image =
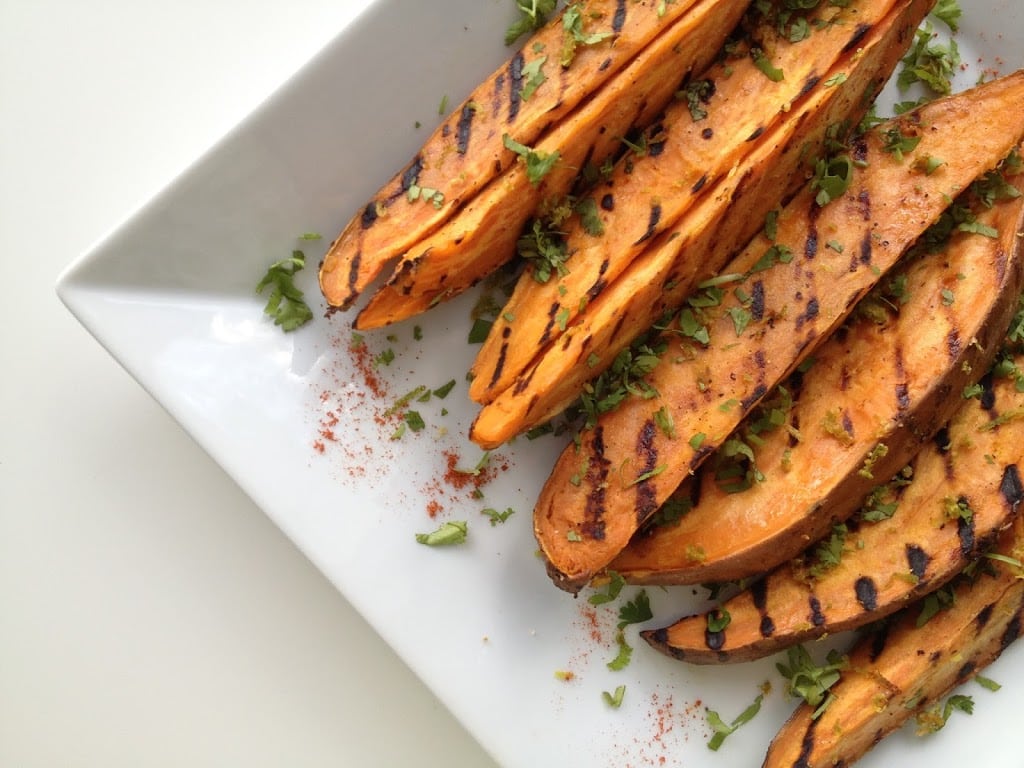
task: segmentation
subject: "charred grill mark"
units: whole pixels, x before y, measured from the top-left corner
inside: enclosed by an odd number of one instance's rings
[[[601,197],[600,206],[603,210],[610,212],[614,210],[615,204],[614,197],[612,193],[607,193]]]
[[[1012,509],[1016,507],[1024,497],[1024,486],[1016,464],[1009,464],[1004,470],[1000,485],[1000,492],[1008,506]]]
[[[658,505],[650,475],[656,471],[659,454],[656,443],[657,433],[657,428],[654,420],[648,420],[644,424],[638,437],[636,448],[636,455],[643,458],[641,477],[648,478],[637,483],[637,495],[634,507],[637,521],[642,522],[657,510]]]
[[[749,395],[741,401],[741,407],[744,413],[748,411],[767,394],[766,369],[767,363],[764,350],[759,348],[754,355],[753,360],[758,372],[757,375],[757,384]]]
[[[377,205],[376,201],[371,201],[365,207],[360,219],[360,224],[362,229],[365,230],[374,225],[378,217]]]
[[[691,188],[691,194],[695,194],[699,192],[705,185],[708,179],[707,175],[703,174],[698,180]]]
[[[618,0],[612,22],[612,29],[615,34],[620,34],[626,22],[627,14],[627,0]]]
[[[819,310],[819,303],[817,299],[813,297],[808,300],[805,309],[803,313],[796,318],[796,329],[800,330],[806,322],[812,321],[818,316]]]
[[[851,152],[852,158],[856,163],[861,164],[867,163],[868,149],[867,143],[863,136],[861,136],[852,140],[851,145]]]
[[[884,623],[881,628],[872,635],[870,647],[869,658],[871,662],[875,662],[880,656],[885,649],[888,638],[888,625]]]
[[[962,344],[957,328],[952,328],[948,333],[946,339],[947,352],[951,360],[956,360],[962,352]]]
[[[1021,616],[1020,607],[1008,624],[1001,637],[1000,644],[1000,652],[1005,651],[1006,648],[1019,637],[1021,630]]]
[[[347,285],[349,292],[349,296],[344,303],[350,304],[355,297],[357,292],[356,287],[358,280],[362,257],[361,251],[357,251],[351,262],[347,281]]]
[[[537,371],[537,367],[535,366],[525,375],[521,375],[517,378],[513,388],[513,393],[517,395],[525,391],[530,385],[533,377]]]
[[[653,236],[657,230],[657,226],[660,221],[662,210],[660,204],[652,203],[649,215],[647,228],[645,232],[633,245],[638,245],[644,242]]]
[[[909,392],[909,388],[903,355],[902,346],[897,346],[895,351],[896,360],[895,364],[896,368],[897,380],[895,387],[895,393],[898,411],[901,415],[909,410],[911,403]]]
[[[767,638],[772,636],[775,631],[775,626],[773,620],[767,613],[767,581],[761,578],[750,587],[751,596],[755,607],[761,615],[759,630],[762,637]]]
[[[752,291],[750,309],[752,319],[757,322],[763,321],[765,308],[765,294],[764,285],[762,280],[756,280],[752,286]]]
[[[664,151],[667,140],[668,139],[663,137],[659,140],[650,142],[647,147],[647,152],[649,156],[656,157],[662,154]]]
[[[725,646],[725,634],[724,630],[714,631],[707,629],[705,631],[705,644],[710,650],[719,651]]]
[[[593,540],[604,540],[605,526],[604,520],[607,478],[610,470],[610,462],[604,454],[603,426],[597,425],[594,429],[591,445],[591,457],[589,461],[585,478],[589,490],[585,499],[583,533]]]
[[[548,312],[548,321],[540,338],[537,343],[538,348],[550,340],[552,331],[555,325],[557,315],[561,307],[560,303],[556,301],[550,305]]]
[[[609,58],[604,59],[598,68],[601,73],[608,69],[611,65],[613,61],[611,57],[607,57]]]
[[[867,190],[863,190],[856,196],[861,209],[861,214],[865,222],[871,222],[871,201],[870,196]],[[866,235],[870,237],[870,232]]]
[[[817,225],[812,223],[807,236],[804,247],[804,255],[807,260],[812,260],[818,255],[819,239]]]
[[[610,265],[610,258],[606,257],[603,261],[599,269],[598,278],[587,291],[586,296],[588,301],[593,301],[603,290],[607,286],[607,282],[603,277]]]
[[[814,750],[815,744],[815,732],[818,720],[812,720],[807,729],[801,742],[801,749],[792,768],[810,768],[811,766],[809,759]]]
[[[848,367],[845,363],[841,366],[840,377],[840,391],[844,392],[848,391],[851,381],[851,375]]]
[[[858,251],[860,265],[868,266],[872,263],[873,246],[870,232],[865,232],[864,236],[861,240]]]
[[[740,199],[745,192],[753,177],[753,169],[748,168],[736,185],[731,196],[731,201],[734,202]]]
[[[862,576],[855,583],[855,594],[858,601],[866,611],[873,611],[877,609],[877,588],[874,582],[870,577]]]
[[[456,137],[456,151],[460,154],[466,154],[468,149],[471,136],[472,122],[477,111],[470,104],[466,104],[462,108],[457,126]]]
[[[413,162],[403,173],[401,179],[401,189],[402,193],[407,193],[412,186],[417,183],[418,178],[423,168],[423,156],[417,155]]]
[[[810,615],[810,620],[814,627],[818,627],[823,626],[826,622],[826,617],[822,612],[820,602],[816,596],[811,595],[809,599]]]
[[[801,88],[800,93],[801,97],[807,94],[820,82],[821,76],[815,73],[808,76],[805,80]]]
[[[914,544],[907,544],[906,549],[906,554],[909,567],[911,572],[919,581],[924,579],[930,560],[929,556],[925,550]]]
[[[509,347],[508,339],[511,337],[511,327],[507,326],[502,330],[502,343],[499,350],[498,359],[496,363],[490,380],[488,385],[491,389],[496,385],[502,373]]]
[[[844,430],[851,438],[855,438],[854,429],[854,425],[849,412],[845,408],[842,412],[841,423]]]
[[[845,53],[851,51],[858,46],[872,28],[872,25],[863,22],[858,25],[850,39],[842,50]]]
[[[966,517],[962,516],[957,518],[957,529],[961,553],[965,556],[970,556],[976,551],[976,543],[974,517],[975,516],[971,515]],[[959,503],[966,504],[966,499],[961,496],[958,500]]]
[[[524,57],[521,51],[512,58],[509,64],[509,96],[507,123],[511,123],[515,121],[518,115],[521,102],[521,94],[523,74]]]
[[[980,399],[981,407],[986,411],[995,416],[995,412],[996,398],[994,386],[994,379],[991,373],[986,373],[979,382],[982,388]]]
[[[994,611],[995,605],[993,604],[989,604],[982,609],[975,618],[975,622],[979,631],[985,627],[989,621]]]
[[[933,440],[943,458],[944,464],[944,473],[947,479],[953,479],[956,474],[955,464],[951,450],[951,440],[947,427],[942,427],[935,435]]]
[[[972,661],[968,661],[960,667],[957,673],[956,678],[958,682],[962,682],[967,679],[970,675],[974,673],[977,667],[976,663]]]
[[[714,132],[712,128],[706,127],[701,132],[701,137],[705,140],[709,140],[713,138]]]
[[[759,126],[747,137],[746,142],[751,142],[755,141],[763,134],[765,130],[764,126]]]

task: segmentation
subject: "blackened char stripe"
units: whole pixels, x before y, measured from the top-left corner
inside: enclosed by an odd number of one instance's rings
[[[377,205],[375,201],[370,201],[366,206],[361,216],[360,223],[362,229],[365,230],[374,225],[378,217]]]
[[[644,523],[657,509],[658,505],[653,485],[651,481],[652,477],[657,471],[659,456],[656,443],[657,429],[654,420],[646,420],[639,434],[636,446],[636,454],[642,461],[640,477],[646,478],[637,483],[635,507],[635,512],[638,523]]]
[[[638,245],[644,242],[650,238],[656,233],[658,225],[660,221],[662,210],[660,204],[652,203],[649,215],[648,225],[644,234],[633,245]]]
[[[604,521],[607,479],[609,472],[609,462],[605,455],[605,447],[603,437],[603,427],[598,425],[594,427],[591,445],[592,455],[587,469],[586,480],[589,490],[586,497],[582,527],[582,532],[588,537],[594,540],[603,540],[605,536],[605,525]]]
[[[1024,497],[1024,486],[1017,465],[1011,463],[1004,470],[1000,486],[1000,491],[1007,504],[1012,508],[1018,505]]]
[[[878,606],[877,601],[877,588],[874,582],[870,577],[862,576],[855,583],[855,594],[858,601],[865,610],[870,612],[876,610]]]
[[[518,115],[521,101],[521,95],[524,59],[522,52],[518,52],[511,60],[509,64],[509,101],[507,122],[511,123],[515,121]]]
[[[457,134],[456,149],[458,153],[463,155],[467,153],[471,136],[472,122],[477,110],[470,104],[466,104],[462,108],[457,128]]]
[[[627,0],[618,0],[612,23],[612,28],[615,34],[620,34],[626,22],[627,14]]]
[[[907,560],[911,572],[919,581],[924,579],[930,560],[930,556],[920,546],[913,544],[906,544],[906,550]]]
[[[872,25],[865,23],[860,23],[857,27],[850,39],[843,49],[844,53],[848,52],[859,46],[862,40],[872,28]]]
[[[419,175],[423,168],[423,156],[417,155],[415,159],[403,173],[401,180],[401,190],[405,194],[413,185],[417,183]]]

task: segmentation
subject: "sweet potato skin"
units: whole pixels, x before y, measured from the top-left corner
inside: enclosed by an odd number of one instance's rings
[[[705,114],[699,121],[693,118],[689,101],[681,99],[669,105],[648,142],[658,150],[620,161],[594,197],[602,201],[597,211],[604,232],[595,236],[575,218],[567,222],[565,241],[569,256],[568,274],[538,284],[530,271],[523,275],[473,363],[470,398],[485,404],[509,387],[546,345],[558,343],[559,326],[570,325],[607,284],[613,283],[633,259],[650,245],[658,234],[672,227],[701,196],[710,193],[760,141],[772,141],[772,129],[823,84],[834,65],[848,58],[867,30],[881,23],[895,4],[891,0],[864,0],[841,9],[821,3],[808,19],[815,32],[806,39],[793,42],[770,20],[754,30],[755,44],[770,52],[772,64],[786,74],[780,81],[769,80],[751,57],[723,59],[691,80],[711,93],[700,106]],[[706,277],[715,266],[707,261],[702,266]]]
[[[808,101],[794,110],[769,141],[762,143],[722,181],[694,204],[681,222],[661,235],[614,281],[588,302],[586,311],[557,341],[546,346],[526,372],[482,409],[471,429],[471,438],[483,447],[496,447],[519,433],[553,418],[579,396],[588,381],[609,366],[618,352],[652,325],[668,310],[680,307],[706,270],[717,271],[756,234],[767,214],[811,172],[829,126],[846,121],[856,122],[896,65],[915,28],[933,4],[931,0],[906,3],[894,11],[894,18],[865,36],[846,71],[848,78],[838,86],[814,88]]]
[[[1020,141],[1024,127],[1006,123],[1002,116],[1024,101],[1024,73],[1018,73],[935,103],[900,118],[896,125],[921,137],[917,149],[901,162],[886,152],[880,133],[870,133],[854,151],[867,162],[842,198],[818,209],[809,191],[798,196],[778,217],[778,242],[792,244],[793,261],[755,276],[762,287],[749,286],[748,295],[764,295],[763,308],[738,340],[727,299],[709,323],[711,344],[679,354],[677,341],[671,339],[671,355],[647,377],[658,398],[629,398],[582,435],[579,446],[570,445],[562,454],[541,493],[534,514],[534,532],[555,584],[574,592],[583,586],[621,551],[638,528],[776,384],[785,378],[841,321],[910,243],[940,215],[947,199],[997,163]],[[914,157],[926,154],[951,158],[941,177],[914,172]],[[858,244],[850,255],[816,247],[841,231],[844,241]],[[746,251],[745,264],[755,263],[772,244],[758,237]],[[676,438],[658,429],[654,414],[664,407],[676,427]],[[947,128],[969,118],[977,129],[967,137]]]
[[[1019,637],[1024,616],[1024,584],[1016,567],[995,563],[996,576],[980,575],[972,585],[958,585],[954,605],[931,618],[923,627],[916,627],[919,613],[913,605],[904,611],[896,622],[859,640],[850,654],[848,668],[830,691],[836,699],[815,721],[811,706],[801,705],[773,739],[761,768],[820,768],[851,765],[877,743],[916,714],[936,704],[956,686],[976,676]],[[1024,538],[1024,521],[1018,518],[998,552],[1019,559]]]
[[[944,252],[924,256],[900,273],[903,302],[898,315],[880,324],[867,317],[851,323],[820,346],[810,369],[790,384],[795,402],[788,415],[795,438],[784,429],[765,435],[755,454],[765,479],[739,494],[720,487],[710,470],[698,473],[699,501],[677,525],[653,528],[647,536],[637,536],[609,567],[635,583],[664,584],[735,580],[754,576],[789,560],[856,510],[874,485],[898,472],[962,404],[959,394],[982,375],[998,350],[1024,284],[1024,258],[1018,248],[1022,203],[1019,198],[1002,201],[979,214],[979,220],[1000,232],[998,239],[963,233],[957,235]]]
[[[1024,423],[1012,420],[996,429],[987,428],[998,415],[1024,409],[1024,396],[1009,378],[994,383],[988,377],[983,395],[964,401],[948,427],[913,459],[910,484],[891,491],[884,501],[899,504],[892,517],[880,521],[851,524],[839,564],[819,574],[808,573],[814,562],[813,552],[806,561],[785,564],[723,604],[731,619],[722,631],[709,634],[706,614],[687,617],[667,627],[640,633],[657,650],[690,663],[742,662],[760,658],[795,644],[863,626],[888,615],[946,584],[972,561],[992,547],[1018,514],[1024,487],[1020,484],[1024,465]],[[951,517],[950,504],[962,501],[970,511],[970,518]],[[950,400],[963,400],[955,390]]]
[[[443,223],[488,181],[516,161],[516,155],[504,147],[502,137],[507,132],[524,144],[532,144],[548,127],[565,116],[591,92],[619,72],[661,29],[687,13],[697,0],[682,0],[667,4],[661,16],[654,0],[624,5],[614,0],[587,0],[581,5],[587,32],[608,32],[612,36],[598,44],[578,47],[570,68],[559,67],[558,56],[563,38],[561,14],[553,18],[504,65],[491,74],[430,136],[418,154],[357,213],[330,247],[320,270],[320,286],[329,305],[347,310],[367,286],[394,259]],[[409,189],[414,185],[439,191],[444,196],[436,207],[428,201],[410,199]],[[530,68],[542,64],[547,79],[526,99],[522,90],[528,85]]]
[[[656,119],[689,72],[706,68],[747,7],[747,0],[726,0],[714,3],[698,2],[686,14],[655,37],[624,70],[596,92],[592,98],[558,123],[533,147],[535,151],[547,154],[558,152],[560,160],[538,184],[530,183],[523,163],[518,161],[482,189],[444,225],[409,249],[387,283],[373,295],[354,322],[359,330],[384,326],[424,312],[438,302],[459,294],[515,256],[517,239],[528,219],[543,201],[553,199],[571,189],[580,169],[589,163],[597,167],[621,148],[622,138],[635,126],[646,126]]]

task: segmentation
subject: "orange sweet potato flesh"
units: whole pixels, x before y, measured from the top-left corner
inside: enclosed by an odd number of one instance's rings
[[[320,285],[329,305],[348,309],[378,274],[419,240],[434,231],[491,179],[513,164],[518,156],[504,147],[504,133],[529,146],[603,84],[620,72],[660,31],[687,13],[697,0],[680,0],[665,5],[663,14],[654,0],[626,4],[613,0],[588,0],[579,4],[587,33],[610,33],[610,37],[598,43],[578,47],[569,67],[559,65],[564,33],[560,14],[535,33],[507,63],[494,72],[435,130],[411,162],[382,187],[352,219],[330,247],[320,270]],[[413,185],[438,191],[443,197],[437,206],[422,199],[410,199],[409,190]],[[524,88],[534,79],[531,70],[539,66],[547,79],[524,98]]]
[[[577,398],[590,380],[610,365],[619,351],[647,329],[668,309],[677,308],[708,271],[717,271],[754,236],[767,214],[812,171],[828,127],[846,121],[857,122],[902,55],[921,19],[932,5],[932,0],[907,0],[862,38],[857,49],[839,70],[847,76],[843,82],[826,87],[824,78],[790,112],[787,119],[765,134],[750,153],[712,189],[698,199],[674,227],[660,235],[616,279],[591,298],[585,310],[556,342],[549,343],[524,373],[481,410],[471,429],[471,438],[483,447],[493,447],[536,425],[551,419]]]
[[[723,604],[731,619],[722,631],[709,632],[707,614],[686,617],[667,627],[641,633],[654,648],[686,662],[711,664],[752,660],[827,634],[862,627],[943,586],[982,553],[990,549],[1016,517],[1024,491],[1021,478],[1024,465],[1024,421],[1010,421],[995,429],[988,428],[1000,414],[1021,412],[1024,400],[1014,381],[1006,377],[993,385],[989,378],[983,396],[964,402],[938,441],[925,446],[913,460],[910,485],[888,487],[882,501],[898,505],[891,517],[875,522],[851,521],[839,563],[830,569],[816,571],[817,561],[813,546],[806,557],[781,566]],[[965,504],[971,514],[959,516],[959,502]],[[961,401],[960,393],[953,390],[950,400]]]
[[[757,575],[788,561],[852,514],[875,485],[899,471],[952,415],[963,399],[958,395],[988,368],[1001,343],[1024,284],[1024,256],[1018,247],[1022,197],[1001,201],[977,217],[1000,233],[998,238],[959,232],[944,251],[919,258],[892,278],[900,287],[896,316],[858,318],[828,339],[816,350],[812,367],[789,384],[794,402],[785,414],[791,428],[761,433],[753,450],[764,479],[739,492],[716,480],[710,460],[698,474],[698,502],[677,524],[651,528],[648,535],[640,535],[608,566],[632,582],[665,584],[736,580]],[[861,559],[870,559],[877,547],[861,552]],[[884,301],[870,302],[883,313]]]
[[[705,346],[667,335],[668,349],[646,380],[657,396],[627,398],[565,449],[542,490],[534,511],[534,532],[554,583],[576,592],[615,558],[642,524],[730,433],[767,393],[788,376],[845,318],[854,305],[941,214],[948,201],[980,174],[994,167],[1021,141],[1024,125],[1004,119],[1024,104],[1024,73],[1017,73],[964,93],[933,102],[866,135],[851,151],[865,166],[853,170],[848,192],[824,207],[817,206],[812,189],[801,192],[778,216],[777,243],[790,247],[792,260],[755,273],[737,286],[754,299],[749,310],[734,291],[707,313],[710,342]],[[885,150],[884,131],[895,129],[921,139],[916,148],[900,159]],[[740,274],[758,262],[773,244],[759,235],[738,258]],[[918,170],[919,157],[946,157],[940,172],[927,175]],[[746,328],[738,335],[733,317],[745,310],[750,314]],[[850,245],[842,252],[824,245],[833,239]],[[656,416],[675,425],[671,432],[658,427]],[[967,119],[973,130],[966,135],[956,128]]]
[[[849,654],[848,666],[830,692],[835,698],[817,719],[812,718],[814,708],[803,703],[774,737],[761,768],[820,768],[852,765],[878,742],[914,716],[930,711],[955,687],[977,675],[1019,637],[1024,615],[1024,584],[1018,567],[993,561],[994,575],[980,575],[971,583],[957,584],[954,605],[917,627],[920,611],[911,605],[893,623],[860,639]],[[1024,522],[1019,517],[996,551],[1019,560],[1024,550]]]
[[[770,53],[771,64],[785,74],[781,80],[769,80],[752,57],[724,59],[693,79],[693,83],[706,82],[713,91],[702,108],[707,116],[695,121],[686,98],[669,106],[651,141],[659,150],[618,162],[609,180],[596,191],[604,234],[593,236],[577,217],[566,223],[567,274],[540,284],[529,269],[520,279],[473,364],[470,398],[485,404],[507,389],[547,344],[557,344],[560,333],[607,284],[613,283],[632,261],[651,245],[656,235],[672,227],[701,196],[712,193],[718,181],[731,173],[760,143],[773,142],[774,127],[799,111],[799,105],[811,99],[815,90],[825,90],[831,72],[844,69],[871,29],[884,23],[895,7],[907,5],[894,0],[863,0],[841,9],[822,2],[807,18],[815,33],[795,43],[774,21],[762,21],[752,45]],[[716,266],[706,260],[700,267],[705,278]]]
[[[559,162],[536,184],[530,182],[523,161],[515,163],[487,185],[439,229],[409,248],[388,282],[375,293],[356,318],[357,329],[377,328],[422,313],[438,302],[456,296],[515,256],[517,238],[542,201],[557,198],[572,188],[580,169],[589,163],[599,166],[622,146],[622,138],[634,126],[651,124],[672,98],[684,76],[694,70],[703,70],[712,60],[748,5],[747,0],[704,1],[659,33],[627,67],[578,108],[556,124],[532,147],[537,153],[559,153]]]

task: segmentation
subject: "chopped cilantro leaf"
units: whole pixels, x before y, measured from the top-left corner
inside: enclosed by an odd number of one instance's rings
[[[713,736],[706,746],[713,751],[717,751],[722,745],[727,737],[733,733],[741,726],[751,721],[759,713],[764,695],[759,693],[752,703],[738,716],[729,724],[725,723],[717,712],[710,709],[706,710],[707,719],[714,732]]]
[[[527,178],[533,186],[537,186],[543,178],[554,166],[560,158],[560,154],[557,150],[550,153],[540,151],[536,151],[514,140],[507,132],[503,137],[503,143],[506,148],[520,156],[525,161]]]
[[[515,0],[515,4],[519,12],[519,17],[506,31],[504,41],[506,45],[510,45],[522,36],[541,27],[546,21],[548,16],[553,13],[557,4],[557,0]]]
[[[286,332],[293,331],[310,321],[313,316],[312,309],[305,303],[303,291],[294,284],[294,275],[305,267],[305,257],[302,251],[294,250],[290,258],[286,258],[271,265],[256,287],[256,294],[262,294],[269,286],[271,290],[263,313],[273,318],[274,324],[280,326]]]
[[[606,704],[614,709],[618,709],[622,703],[626,689],[626,685],[618,685],[613,694],[606,691],[602,691],[602,697]]]
[[[463,521],[447,521],[435,530],[429,533],[417,533],[415,537],[416,541],[427,546],[447,546],[461,544],[467,540],[468,524]]]

